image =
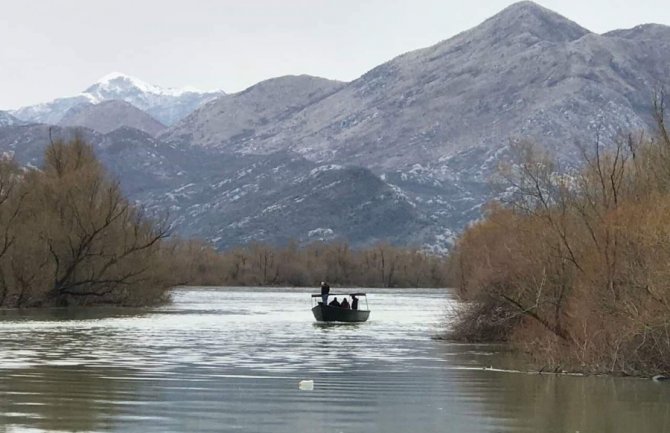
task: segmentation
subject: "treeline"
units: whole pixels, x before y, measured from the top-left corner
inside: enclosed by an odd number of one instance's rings
[[[93,149],[79,137],[69,142],[56,141],[46,148],[43,166],[39,169],[22,168],[9,158],[0,159],[0,307],[28,307],[79,304],[107,304],[142,305],[166,301],[166,292],[175,282],[170,271],[170,250],[164,242],[169,233],[167,224],[151,221],[137,208],[124,198],[118,183],[110,179],[94,154]]]
[[[459,315],[451,333],[454,338],[480,341],[509,340],[519,344],[534,356],[539,365],[552,368],[637,375],[670,373],[670,139],[665,121],[663,100],[661,96],[654,104],[658,130],[657,136],[620,139],[606,152],[598,142],[590,149],[581,149],[583,164],[580,171],[564,170],[555,158],[528,144],[516,146],[514,161],[501,171],[511,191],[504,203],[491,205],[484,220],[472,226],[461,236],[449,260],[450,278],[468,304]]]
[[[278,247],[257,243],[223,252],[219,252],[200,242],[182,242],[177,248],[177,254],[180,258],[178,272],[186,283],[200,285],[254,286],[289,286],[318,287],[320,281],[327,281],[333,286],[386,287],[445,287],[447,279],[446,260],[442,257],[428,255],[416,249],[396,247],[386,244],[381,244],[363,249],[353,249],[345,242],[314,243],[301,247],[294,243],[284,247]]]

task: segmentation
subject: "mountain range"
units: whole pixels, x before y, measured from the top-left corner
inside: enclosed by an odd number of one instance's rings
[[[236,123],[247,132],[224,139],[209,140],[222,130],[231,128],[230,122],[214,122],[220,115],[209,105],[202,107],[170,129],[164,138],[191,136],[190,144],[244,153],[263,153],[288,148],[316,161],[336,161],[370,167],[381,173],[391,170],[405,170],[418,163],[432,171],[455,174],[449,162],[475,150],[483,161],[501,150],[511,138],[537,139],[553,149],[569,142],[594,140],[596,127],[610,137],[620,130],[626,131],[646,128],[652,91],[668,83],[670,68],[670,28],[662,26],[642,26],[633,30],[597,35],[558,15],[531,2],[522,2],[508,8],[479,26],[431,47],[405,54],[377,67],[326,97],[310,103],[287,118],[250,129],[241,122]],[[197,134],[205,122],[215,125],[200,138]],[[269,98],[283,105],[281,95]]]
[[[480,216],[483,203],[495,196],[487,184],[498,163],[507,157],[511,142],[525,140],[537,141],[569,162],[574,161],[579,143],[588,145],[600,137],[605,145],[619,134],[653,128],[650,110],[653,91],[670,86],[670,26],[648,24],[598,35],[559,15],[532,2],[515,3],[478,26],[428,48],[403,54],[346,83],[303,75],[280,77],[261,82],[239,93],[191,93],[190,105],[179,98],[190,93],[166,92],[115,73],[76,96],[8,113],[25,123],[8,122],[0,131],[0,151],[12,151],[20,161],[37,165],[50,128],[61,135],[73,134],[73,126],[84,127],[112,173],[118,176],[129,195],[155,213],[168,212],[183,235],[205,237],[221,248],[255,240],[282,243],[288,240],[346,239],[359,246],[382,240],[443,251],[463,226]]]

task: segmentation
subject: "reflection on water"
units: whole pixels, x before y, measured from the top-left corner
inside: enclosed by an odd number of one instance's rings
[[[177,291],[172,306],[143,310],[63,310],[0,313],[0,432],[33,431],[169,432],[174,431],[307,432],[439,432],[655,432],[670,431],[670,384],[636,379],[562,377],[497,372],[482,368],[520,365],[519,360],[499,346],[450,344],[429,338],[440,331],[442,316],[454,304],[445,291],[398,292],[374,290],[370,296],[371,319],[368,323],[340,326],[315,324],[310,311],[310,299],[304,292],[294,291],[190,289]],[[297,386],[300,379],[314,379],[314,391],[300,391]]]
[[[134,387],[124,387],[112,380],[105,379],[104,370],[78,369],[53,366],[37,366],[30,369],[20,369],[4,372],[0,386],[0,392],[3,397],[0,403],[4,425],[27,425],[43,430],[65,430],[88,431],[94,430],[104,418],[113,418],[118,414],[116,405],[106,405],[103,400],[98,398],[121,400],[135,394]]]

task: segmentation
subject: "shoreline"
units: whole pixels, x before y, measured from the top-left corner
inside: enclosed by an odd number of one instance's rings
[[[629,374],[621,372],[592,372],[576,370],[570,370],[555,368],[526,369],[510,368],[504,368],[494,367],[492,364],[487,367],[460,367],[456,369],[477,370],[506,373],[533,375],[568,376],[573,377],[598,377],[621,378],[630,378],[648,380],[652,380],[656,382],[668,382],[670,385],[670,375],[661,374],[647,375],[641,375]],[[467,342],[449,338],[443,335],[433,335],[431,339],[441,342],[460,345],[487,346],[496,346],[499,348],[505,348],[508,353],[513,353],[522,357],[527,358],[528,354],[522,350],[514,347],[513,343],[505,342]],[[501,353],[504,351],[500,351],[496,353]]]

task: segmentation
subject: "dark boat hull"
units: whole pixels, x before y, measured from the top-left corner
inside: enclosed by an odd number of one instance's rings
[[[311,309],[316,320],[320,322],[364,322],[368,320],[370,314],[370,310],[359,310],[345,309],[337,307],[325,306],[323,304],[319,304]]]

